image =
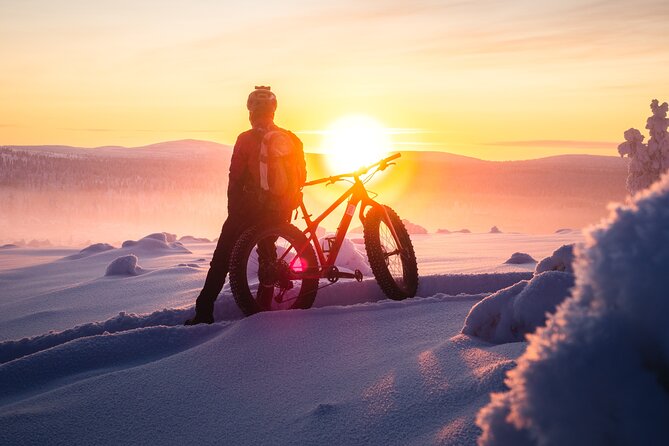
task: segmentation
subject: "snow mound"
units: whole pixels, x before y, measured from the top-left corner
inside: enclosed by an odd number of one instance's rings
[[[223,324],[203,325],[192,327],[170,327],[160,326],[144,328],[113,334],[108,333],[87,337],[83,337],[0,365],[0,379],[3,383],[2,401],[18,394],[42,390],[54,382],[60,386],[66,384],[68,380],[84,374],[92,376],[149,362],[184,351],[209,339],[228,326]]]
[[[532,274],[527,272],[507,272],[503,273],[461,274],[446,274],[422,276],[419,283],[418,295],[423,297],[441,293],[450,295],[492,293],[510,286],[522,280],[528,280],[532,278]]]
[[[503,263],[508,264],[517,264],[536,263],[536,260],[527,253],[518,252],[514,252],[509,259],[508,259]]]
[[[575,231],[569,228],[560,228],[555,231],[556,234],[569,234],[574,232]]]
[[[141,274],[144,270],[137,264],[138,260],[137,256],[132,254],[120,257],[119,257],[112,261],[107,267],[105,274],[105,276],[133,276]]]
[[[492,226],[489,232],[490,233],[498,234],[503,232],[496,226]]]
[[[190,253],[190,251],[184,247],[181,242],[176,241],[176,235],[163,232],[161,233],[157,233],[151,234],[137,241],[131,240],[124,241],[121,247],[126,248],[140,249],[151,252],[172,251],[176,251],[182,253]]]
[[[445,234],[460,233],[464,233],[468,234],[472,232],[468,229],[464,229],[456,230],[452,231],[447,229],[438,229],[437,232],[439,234]]]
[[[18,248],[19,246],[15,244],[6,244],[1,246],[0,245],[0,249],[7,249]]]
[[[364,250],[364,246],[358,246],[348,238],[345,238],[338,255],[336,265],[339,267],[348,269],[352,271],[358,269],[366,276],[371,275],[372,273]],[[331,234],[318,240],[322,247],[326,248],[328,244],[327,238],[334,237],[334,234]]]
[[[499,344],[503,343],[523,341],[526,335],[545,323],[547,313],[552,313],[559,304],[568,296],[570,288],[574,285],[574,278],[572,274],[556,271],[549,271],[534,277],[530,280],[524,280],[497,292],[485,298],[472,307],[465,321],[462,333],[480,338],[489,342]]]
[[[204,238],[200,238],[188,235],[187,235],[180,238],[179,237],[179,242],[184,243],[211,243],[210,239]]]
[[[0,364],[72,341],[81,338],[124,331],[161,325],[166,326],[182,325],[185,320],[191,316],[192,309],[166,309],[143,315],[121,312],[116,316],[105,321],[83,324],[70,329],[58,332],[51,332],[36,336],[15,340],[0,342]]]
[[[535,275],[548,271],[561,271],[571,273],[573,273],[574,249],[575,244],[571,244],[567,245],[564,245],[553,252],[551,256],[545,258],[538,263],[535,270]]]
[[[608,221],[588,232],[584,249],[580,251],[575,265],[576,285],[573,294],[547,322],[546,326],[530,336],[526,353],[518,361],[518,367],[509,373],[507,378],[508,392],[492,394],[492,401],[479,413],[477,421],[483,432],[479,442],[484,445],[572,444],[664,444],[669,435],[669,336],[666,320],[669,309],[667,266],[669,262],[669,175],[648,191],[636,196],[630,205],[617,207]]]
[[[79,253],[66,257],[66,259],[73,260],[79,259],[102,252],[103,252],[115,249],[115,247],[109,244],[105,243],[97,243],[88,246],[80,251]]]

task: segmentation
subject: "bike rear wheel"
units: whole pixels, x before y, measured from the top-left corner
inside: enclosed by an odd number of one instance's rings
[[[289,223],[281,223],[254,227],[245,231],[236,243],[231,256],[229,273],[231,289],[236,302],[244,314],[248,316],[258,312],[299,308],[303,309],[310,308],[313,304],[319,284],[317,259],[312,246],[301,231]]]
[[[413,246],[406,228],[398,215],[388,206],[375,206],[369,210],[365,218],[363,227],[365,247],[370,265],[377,282],[384,293],[389,299],[400,300],[416,295],[418,284],[418,271],[416,258]],[[399,240],[399,245],[393,236],[391,226],[395,231]]]

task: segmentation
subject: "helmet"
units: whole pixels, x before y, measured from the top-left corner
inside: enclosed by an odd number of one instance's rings
[[[277,107],[277,100],[275,94],[271,91],[271,87],[267,86],[256,86],[254,91],[249,94],[247,102],[247,109],[252,112],[259,111],[269,111],[274,112]]]

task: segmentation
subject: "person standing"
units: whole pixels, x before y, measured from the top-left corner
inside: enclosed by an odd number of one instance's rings
[[[277,99],[270,87],[259,86],[248,95],[247,106],[251,128],[239,135],[234,147],[230,165],[227,195],[228,216],[223,225],[210,265],[203,288],[196,300],[195,316],[185,321],[185,325],[193,325],[201,323],[213,323],[214,303],[223,287],[229,270],[230,257],[236,241],[247,228],[260,222],[289,221],[292,212],[297,206],[302,193],[298,191],[306,180],[306,164],[304,158],[303,145],[299,138],[291,132],[274,125],[274,117],[277,106]],[[277,177],[276,172],[282,169],[286,170]],[[278,180],[283,182],[280,186],[276,186]],[[289,185],[285,185],[287,177]]]

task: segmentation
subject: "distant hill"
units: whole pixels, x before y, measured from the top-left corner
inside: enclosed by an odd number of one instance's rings
[[[10,243],[18,239],[54,238],[53,232],[69,233],[68,237],[97,239],[97,231],[119,235],[118,240],[158,231],[216,237],[226,212],[226,193],[231,147],[208,141],[180,140],[132,148],[116,147],[81,148],[62,146],[0,146],[0,228],[0,242]],[[569,155],[522,161],[494,162],[441,152],[407,152],[392,167],[369,183],[370,190],[380,193],[378,200],[395,208],[401,216],[434,232],[438,228],[469,228],[475,232],[486,232],[494,225],[506,232],[553,232],[560,227],[581,228],[607,215],[606,203],[625,199],[626,160],[611,156]],[[305,199],[312,214],[325,208],[345,189],[343,185],[315,186],[305,190]],[[330,175],[324,155],[306,154],[310,179]],[[333,218],[325,221],[325,226],[332,231],[338,222]]]
[[[51,154],[77,156],[124,157],[163,157],[170,158],[215,156],[219,153],[225,153],[231,151],[231,146],[209,141],[189,139],[163,142],[139,147],[105,146],[93,148],[87,148],[55,145],[35,146],[0,146],[0,149],[7,149],[38,154]]]

